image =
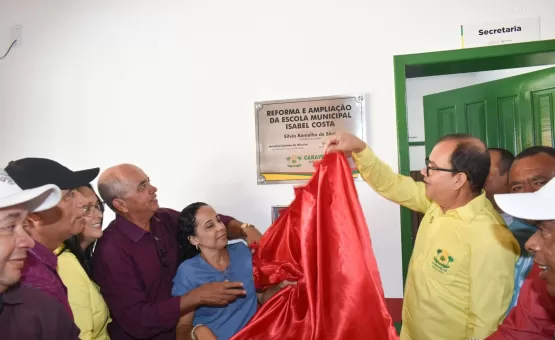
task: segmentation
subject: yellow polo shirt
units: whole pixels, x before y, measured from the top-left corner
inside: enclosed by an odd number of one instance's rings
[[[451,340],[484,339],[496,330],[502,320],[513,295],[514,270],[520,251],[517,241],[505,225],[503,220],[483,193],[464,206],[444,213],[438,205],[425,196],[425,184],[393,172],[391,168],[376,157],[368,147],[363,151],[353,156],[362,177],[376,192],[388,199],[425,215],[420,225],[409,266],[405,289],[402,322],[401,340]]]
[[[100,292],[98,287],[89,277],[73,253],[65,251],[58,256],[58,273],[62,280],[68,291],[68,298],[70,306],[74,315],[74,320],[80,331],[80,340],[110,340],[107,330],[107,325],[111,320],[108,308]],[[60,246],[54,253],[59,254],[62,249]]]

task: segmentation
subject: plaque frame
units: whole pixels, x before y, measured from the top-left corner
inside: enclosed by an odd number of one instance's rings
[[[289,208],[289,205],[277,205],[271,207],[271,224],[272,224],[278,219],[279,215],[279,213],[281,210]]]
[[[305,184],[312,176],[314,171],[309,175],[305,174],[301,175],[290,174],[284,173],[279,175],[281,179],[268,180],[261,171],[260,159],[260,155],[262,151],[262,147],[260,141],[260,124],[258,111],[262,110],[265,105],[304,102],[312,102],[328,100],[349,99],[354,99],[358,105],[356,113],[360,115],[360,130],[355,133],[367,144],[367,117],[369,113],[367,103],[369,97],[369,93],[352,93],[352,94],[312,97],[284,99],[278,100],[260,101],[254,102],[255,126],[256,132],[255,136],[256,140],[257,185],[280,184]],[[355,181],[361,180],[358,171],[353,171],[353,177]],[[348,132],[354,133],[353,130]]]

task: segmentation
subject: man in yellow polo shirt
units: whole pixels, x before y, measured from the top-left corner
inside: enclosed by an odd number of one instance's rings
[[[423,170],[424,182],[416,182],[410,177],[397,174],[386,164],[382,162],[364,142],[355,136],[345,133],[339,133],[326,144],[326,152],[338,151],[351,154],[364,180],[378,193],[388,199],[425,215],[420,225],[411,259],[405,288],[401,340],[453,340],[484,339],[496,330],[502,320],[512,297],[514,277],[514,267],[520,253],[519,245],[482,190],[490,169],[490,156],[483,142],[469,135],[452,135],[444,137],[435,145]]]

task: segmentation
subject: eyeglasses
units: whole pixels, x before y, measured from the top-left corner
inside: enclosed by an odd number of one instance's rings
[[[91,205],[86,205],[82,207],[85,213],[85,215],[89,216],[94,212],[93,208],[95,208],[99,211],[103,213],[104,211],[104,206],[105,202],[98,202],[97,204]]]
[[[154,236],[155,244],[156,242],[156,247],[159,259],[161,264],[163,268],[167,268],[169,267],[169,263],[167,260],[165,255],[166,255],[164,250],[160,245],[158,237]]]
[[[430,162],[428,157],[426,158],[425,159],[426,170],[426,174],[428,177],[430,176],[429,171],[432,170],[441,171],[446,172],[455,173],[462,172],[458,170],[453,168],[454,169],[449,169],[437,167],[430,167],[429,164]]]

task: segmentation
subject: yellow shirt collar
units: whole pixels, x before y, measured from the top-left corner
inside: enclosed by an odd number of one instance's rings
[[[488,202],[484,190],[482,190],[481,194],[463,206],[452,210],[448,210],[444,215],[458,215],[463,222],[468,222],[472,220],[477,214],[487,206]]]

